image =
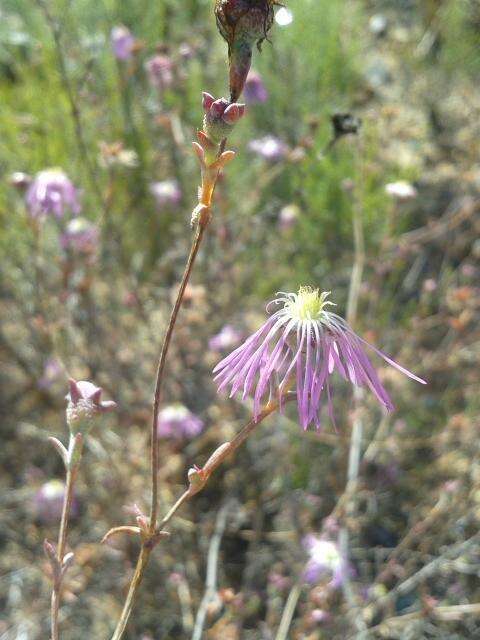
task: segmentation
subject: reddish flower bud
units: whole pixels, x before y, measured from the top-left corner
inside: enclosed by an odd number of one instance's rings
[[[223,114],[223,120],[228,124],[232,125],[236,123],[244,114],[245,110],[245,105],[238,103],[231,103],[225,110]]]
[[[209,111],[215,99],[212,95],[206,92],[202,92],[202,105],[205,112]]]
[[[210,94],[203,93],[203,107],[205,111],[204,124],[204,131],[211,141],[218,144],[222,139],[228,136],[234,124],[243,116],[245,109],[245,105],[238,103],[231,103],[225,98],[214,99]]]

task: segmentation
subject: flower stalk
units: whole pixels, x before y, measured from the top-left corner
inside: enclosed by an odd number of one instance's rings
[[[141,548],[134,574],[132,578],[122,612],[111,640],[119,640],[122,636],[134,605],[135,596],[141,584],[151,551],[165,534],[162,529],[176,511],[191,494],[182,496],[158,526],[158,477],[159,473],[158,430],[158,422],[167,357],[173,334],[186,289],[192,273],[195,261],[211,217],[212,201],[219,174],[235,155],[233,151],[225,150],[226,136],[244,113],[243,105],[230,104],[223,99],[216,100],[209,94],[203,93],[203,107],[205,112],[204,129],[197,132],[198,142],[192,142],[194,151],[200,163],[201,175],[201,183],[197,205],[192,212],[191,223],[196,229],[162,344],[157,367],[150,435],[150,454],[151,500],[148,518],[141,513],[137,518],[140,527],[119,526],[114,528],[107,533],[104,540],[117,533],[124,532],[140,534]]]
[[[60,453],[66,469],[66,484],[58,540],[56,548],[46,539],[44,543],[44,549],[51,566],[53,583],[51,599],[51,640],[59,640],[59,626],[58,621],[62,582],[66,572],[73,562],[74,557],[72,553],[65,554],[69,519],[74,493],[74,488],[82,455],[83,443],[83,437],[81,433],[70,435],[68,451],[55,439],[51,439],[56,449]]]
[[[135,598],[142,581],[152,550],[160,539],[169,535],[163,529],[173,518],[180,508],[194,496],[204,489],[213,472],[222,464],[225,459],[239,448],[263,420],[280,408],[281,403],[289,401],[295,398],[295,393],[288,392],[284,397],[268,402],[256,418],[252,418],[231,441],[220,445],[211,455],[202,468],[196,466],[188,471],[189,486],[174,504],[158,524],[154,531],[148,537],[143,539],[140,552],[121,615],[111,640],[120,640],[122,637],[133,609]],[[134,527],[116,527],[108,532],[103,539],[103,542],[118,533],[134,533]]]

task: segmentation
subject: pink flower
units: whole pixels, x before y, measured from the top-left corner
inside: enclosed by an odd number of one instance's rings
[[[99,238],[99,231],[98,227],[84,218],[79,217],[69,221],[64,232],[60,238],[61,247],[65,250],[71,250],[77,253],[86,254],[91,254],[95,252],[98,246]]]
[[[135,47],[135,39],[128,28],[122,25],[113,27],[111,34],[111,44],[115,56],[118,60],[125,61],[131,58]]]
[[[219,332],[209,340],[209,348],[214,351],[223,351],[238,345],[243,335],[241,332],[231,325],[226,324]]]
[[[347,560],[341,554],[338,544],[325,539],[318,538],[312,535],[309,535],[304,538],[303,543],[309,555],[309,560],[306,565],[303,576],[306,581],[311,584],[315,584],[325,577],[330,579],[328,586],[333,589],[337,588],[342,585],[349,576],[350,570]]]
[[[45,524],[53,524],[59,521],[61,517],[65,490],[65,484],[59,480],[54,479],[43,484],[33,497],[33,508],[36,518],[41,522]],[[78,499],[74,497],[71,508],[71,516],[76,517],[79,512],[79,506]]]
[[[44,389],[49,389],[54,383],[57,380],[64,374],[64,370],[62,365],[57,358],[51,358],[47,359],[45,363],[42,377],[39,379],[38,384],[39,388]]]
[[[244,96],[247,104],[263,103],[267,101],[268,97],[268,92],[259,73],[251,69],[248,75],[244,88]]]
[[[173,82],[173,64],[172,59],[165,55],[158,54],[146,61],[145,66],[151,85],[156,88],[163,90],[171,86]]]
[[[78,191],[63,171],[59,169],[48,169],[38,173],[29,187],[26,193],[26,203],[31,217],[35,219],[42,219],[49,215],[53,215],[57,218],[62,218],[68,210],[74,215],[79,215],[81,208],[78,197]]]
[[[182,194],[178,181],[174,179],[169,179],[163,181],[155,182],[150,185],[150,191],[154,198],[159,208],[170,207],[175,207],[181,202]]]
[[[327,311],[325,307],[334,304],[327,300],[329,293],[320,294],[318,289],[302,286],[297,294],[281,292],[278,297],[267,305],[267,310],[272,305],[281,305],[280,309],[271,315],[262,326],[239,347],[219,363],[214,370],[219,391],[230,385],[232,396],[241,390],[243,399],[249,394],[253,394],[255,419],[260,415],[263,399],[267,393],[281,396],[286,387],[296,380],[296,397],[300,424],[305,429],[313,423],[318,429],[321,425],[320,414],[322,406],[322,397],[326,392],[329,414],[333,422],[333,411],[330,384],[330,378],[335,370],[346,380],[357,386],[368,387],[383,406],[390,411],[394,408],[391,400],[366,354],[364,347],[369,347],[389,364],[414,380],[426,384],[423,380],[407,370],[354,333],[344,319],[334,313]]]
[[[277,162],[285,158],[288,152],[288,146],[283,141],[276,137],[269,135],[262,138],[253,140],[250,142],[248,146],[250,150],[269,162]]]
[[[180,404],[173,404],[166,407],[160,411],[157,424],[158,434],[160,437],[180,440],[185,438],[190,439],[201,433],[204,427],[203,421],[196,415],[190,411],[184,406]]]

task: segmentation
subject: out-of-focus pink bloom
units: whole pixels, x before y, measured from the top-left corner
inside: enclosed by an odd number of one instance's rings
[[[62,365],[57,358],[52,357],[48,359],[45,363],[42,376],[38,382],[39,388],[44,389],[49,389],[54,383],[57,380],[64,374],[64,370]]]
[[[313,423],[318,429],[321,425],[320,414],[322,406],[322,397],[326,394],[329,414],[333,423],[333,410],[329,378],[335,370],[346,380],[355,385],[370,388],[377,400],[390,412],[394,407],[363,347],[369,347],[389,364],[411,378],[424,384],[425,382],[355,334],[343,318],[326,310],[326,306],[334,304],[327,300],[329,292],[319,293],[318,289],[302,286],[297,294],[280,292],[278,297],[267,305],[267,311],[271,305],[282,305],[281,309],[272,314],[258,331],[253,334],[239,347],[217,365],[213,371],[220,390],[231,386],[230,397],[240,391],[243,398],[252,393],[254,400],[253,416],[258,417],[266,394],[282,395],[286,387],[296,380],[296,397],[300,424],[305,429]]]
[[[298,206],[294,204],[290,204],[283,207],[280,212],[278,219],[278,226],[281,231],[285,232],[289,230],[294,227],[298,220],[300,214],[300,210]]]
[[[62,218],[68,210],[74,215],[78,215],[81,210],[77,190],[63,171],[59,169],[48,169],[38,173],[29,187],[26,194],[26,202],[30,216],[35,219],[41,219],[49,215],[53,215],[58,218]]]
[[[150,184],[150,191],[154,198],[159,208],[178,206],[182,198],[182,194],[179,183],[174,179],[168,179],[166,180],[157,182]]]
[[[461,270],[462,275],[468,278],[471,278],[475,276],[477,272],[477,268],[473,264],[469,263],[465,263],[467,264],[462,265]]]
[[[242,332],[241,332],[231,325],[225,325],[220,331],[219,333],[212,337],[209,341],[209,348],[214,351],[221,351],[233,348],[238,345],[243,336]]]
[[[244,96],[247,104],[263,103],[267,101],[268,97],[268,92],[259,73],[251,69],[248,75],[244,88]]]
[[[432,278],[427,278],[423,283],[423,290],[429,293],[434,292],[437,288],[438,285],[436,280]]]
[[[36,493],[33,499],[33,508],[36,518],[44,524],[53,524],[59,521],[61,517],[65,490],[65,486],[63,482],[55,479],[44,483]],[[79,504],[78,500],[74,495],[70,513],[72,518],[78,516],[79,510]]]
[[[334,589],[342,585],[349,575],[349,566],[346,560],[341,554],[338,545],[334,542],[316,537],[312,535],[307,535],[303,541],[304,546],[309,555],[309,560],[306,565],[303,575],[304,579],[310,584],[314,584],[318,582],[322,579],[329,578],[328,586]]]
[[[153,87],[163,90],[171,86],[173,82],[173,63],[170,57],[160,54],[158,54],[146,61],[145,66],[148,76],[150,82]]]
[[[84,218],[79,217],[69,221],[64,232],[61,236],[60,241],[61,245],[64,250],[71,250],[78,253],[87,254],[91,254],[95,252],[98,246],[99,238],[99,231],[97,226]]]
[[[113,27],[111,34],[111,43],[114,55],[118,60],[125,61],[131,58],[135,47],[135,39],[129,29],[123,25]]]
[[[285,158],[289,150],[287,145],[281,140],[274,136],[268,135],[262,138],[253,140],[248,145],[250,150],[269,162],[277,162]]]
[[[418,195],[417,189],[410,183],[405,181],[397,181],[399,182],[390,183],[385,186],[385,190],[387,194],[396,199],[400,201],[405,201],[410,200],[414,198]]]
[[[185,438],[190,439],[200,434],[204,428],[204,424],[202,420],[183,405],[179,404],[173,404],[166,407],[160,411],[157,424],[158,434],[160,437],[180,440]]]
[[[310,619],[312,623],[319,625],[329,621],[331,618],[331,614],[325,610],[317,608],[311,611],[310,615]]]
[[[178,572],[172,572],[168,577],[168,582],[174,586],[178,587],[180,585],[185,582],[185,577],[182,573]]]
[[[179,46],[178,52],[182,59],[187,60],[189,60],[193,58],[195,54],[195,50],[189,43],[185,42]]]
[[[271,586],[275,589],[282,592],[287,590],[291,584],[291,580],[290,578],[279,573],[274,571],[274,572],[269,573],[268,577],[268,581]]]

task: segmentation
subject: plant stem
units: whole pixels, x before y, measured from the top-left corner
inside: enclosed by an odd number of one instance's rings
[[[122,637],[133,608],[135,597],[142,580],[143,575],[152,549],[150,544],[144,542],[142,546],[133,577],[130,584],[128,594],[119,620],[116,628],[110,640],[120,640]],[[263,420],[274,412],[279,408],[279,399],[268,403],[259,415],[257,419],[251,419],[232,440],[222,455],[210,469],[209,476],[223,461],[226,457],[239,448],[252,432]],[[196,494],[190,487],[180,497],[159,523],[158,530],[160,530],[167,525],[182,505]],[[284,398],[284,402],[291,400],[296,396],[289,393]]]
[[[129,619],[133,606],[136,593],[141,583],[145,569],[147,565],[151,550],[147,545],[142,544],[141,550],[137,562],[134,574],[130,584],[128,593],[125,602],[123,610],[111,640],[118,640],[122,637]]]
[[[209,604],[213,601],[217,592],[217,581],[218,559],[221,541],[226,526],[228,513],[233,504],[228,502],[220,508],[217,517],[215,530],[210,542],[207,560],[207,571],[205,588],[205,592],[196,616],[195,624],[192,636],[192,640],[201,640]]]
[[[73,497],[73,492],[78,470],[78,461],[67,466],[65,495],[64,496],[56,556],[61,569],[62,568],[65,552],[69,518]],[[58,618],[60,602],[62,575],[54,576],[53,586],[51,600],[51,634],[52,640],[59,640]],[[75,453],[80,457],[82,444],[80,440],[76,440],[74,436],[70,436],[69,451],[71,459]],[[73,452],[76,447],[78,452]]]
[[[153,412],[151,430],[151,476],[152,492],[150,512],[150,532],[154,533],[156,526],[158,507],[158,439],[157,424],[160,404],[163,379],[167,355],[178,314],[184,295],[204,233],[206,227],[199,224],[197,228],[182,278],[177,296],[169,321],[161,350],[157,369],[153,408]]]
[[[301,583],[295,583],[289,594],[282,616],[280,624],[275,640],[287,640],[290,627],[301,592]]]
[[[152,540],[157,530],[158,504],[158,477],[159,465],[157,425],[166,360],[173,333],[186,288],[209,220],[208,216],[199,218],[194,237],[174,305],[170,317],[161,349],[157,368],[152,417],[150,440],[151,500],[149,519],[149,532]],[[153,545],[148,541],[143,541],[141,550],[123,609],[111,640],[117,640],[122,637],[133,607],[135,597],[143,577]],[[211,205],[216,182],[218,175],[218,170],[212,175],[210,171],[202,172],[202,183],[199,200],[200,204],[209,210]],[[159,530],[171,519],[177,510],[188,497],[186,491],[163,519]]]

